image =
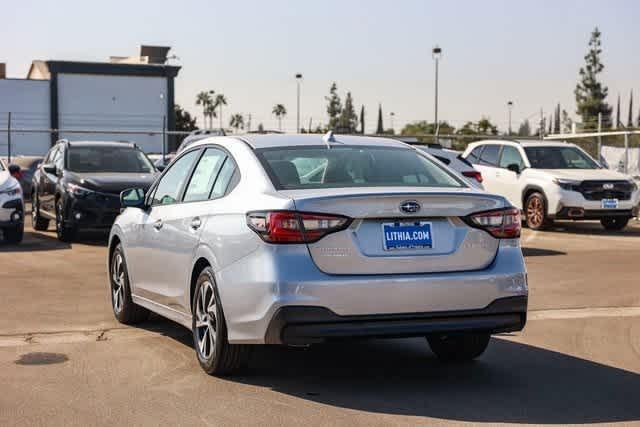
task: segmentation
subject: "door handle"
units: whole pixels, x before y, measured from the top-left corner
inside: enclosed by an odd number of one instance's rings
[[[163,226],[163,223],[161,219],[159,219],[154,222],[153,226],[156,230],[160,230]]]
[[[194,217],[196,218],[193,218],[191,223],[191,227],[193,230],[197,230],[201,225],[201,219],[198,217]]]

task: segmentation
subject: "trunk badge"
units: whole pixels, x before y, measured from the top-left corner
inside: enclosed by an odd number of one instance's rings
[[[399,207],[402,212],[410,214],[419,212],[421,208],[421,206],[417,201],[413,200],[408,200],[402,202]]]

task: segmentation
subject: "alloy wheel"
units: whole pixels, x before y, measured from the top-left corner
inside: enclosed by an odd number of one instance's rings
[[[544,217],[544,207],[542,201],[539,197],[533,197],[529,202],[527,208],[526,214],[527,220],[528,225],[533,228],[536,228],[542,225]]]
[[[198,348],[203,359],[209,359],[212,355],[216,340],[217,323],[216,310],[216,300],[213,286],[210,281],[204,281],[200,288],[200,293],[197,299],[195,312],[196,318],[196,335]]]
[[[124,264],[122,254],[117,252],[112,263],[112,298],[114,311],[119,314],[122,310],[124,299],[124,287],[125,275]]]

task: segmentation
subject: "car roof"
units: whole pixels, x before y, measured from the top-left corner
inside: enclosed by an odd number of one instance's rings
[[[245,134],[235,138],[241,139],[255,149],[280,147],[291,146],[312,146],[325,145],[322,134]],[[330,142],[332,146],[349,145],[373,146],[407,148],[407,144],[390,138],[347,135],[333,135],[334,142]]]
[[[90,147],[94,146],[103,147],[121,147],[125,146],[131,148],[136,147],[135,143],[125,141],[119,142],[121,141],[64,141],[71,147]]]
[[[489,139],[485,140],[474,141],[468,145],[494,144],[519,145],[523,147],[536,146],[546,147],[559,146],[569,146],[574,144],[563,141],[553,140],[534,140],[512,139]]]

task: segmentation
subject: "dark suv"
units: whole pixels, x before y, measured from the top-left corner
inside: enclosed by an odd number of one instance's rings
[[[120,192],[128,188],[148,188],[155,178],[156,170],[146,156],[135,144],[119,142],[71,142],[61,139],[47,154],[42,164],[35,172],[32,183],[32,219],[34,230],[47,230],[50,220],[55,220],[57,236],[62,241],[71,241],[79,230],[109,230],[120,211]]]

